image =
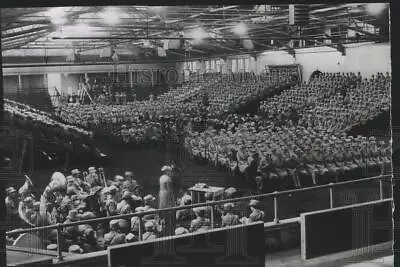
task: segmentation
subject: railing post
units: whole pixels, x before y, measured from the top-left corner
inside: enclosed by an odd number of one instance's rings
[[[142,231],[143,227],[142,216],[139,215],[138,217],[139,223],[139,241],[142,241],[143,239],[143,229]]]
[[[58,223],[57,226],[57,230],[56,228],[57,234],[57,247],[58,257],[57,257],[60,262],[61,260],[62,262],[63,258],[62,252],[63,246],[62,234],[61,233],[63,228],[61,223]]]
[[[379,178],[380,193],[380,199],[383,200],[384,199],[383,192],[383,183],[382,178]]]
[[[333,183],[329,183],[330,187],[329,185],[330,200],[330,208],[333,208],[334,207],[333,202]]]
[[[279,192],[275,191],[274,194],[275,194],[274,197],[274,223],[277,223],[275,224],[279,223],[278,212],[278,198],[277,193]]]

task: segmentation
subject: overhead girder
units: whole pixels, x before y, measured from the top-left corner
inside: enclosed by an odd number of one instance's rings
[[[37,27],[25,30],[13,32],[12,33],[2,34],[1,37],[3,40],[5,39],[18,37],[22,36],[26,34],[35,33],[44,30],[50,30],[53,28],[50,26],[39,26],[41,27]]]

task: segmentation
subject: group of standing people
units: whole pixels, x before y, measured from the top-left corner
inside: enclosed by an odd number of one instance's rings
[[[124,176],[116,175],[113,180],[106,179],[103,168],[90,167],[82,173],[77,169],[73,169],[66,178],[61,172],[56,172],[52,175],[51,180],[42,193],[37,200],[31,182],[26,182],[18,191],[11,187],[7,189],[6,207],[10,222],[14,225],[22,219],[29,226],[53,225],[59,223],[63,224],[110,216],[155,211],[156,208],[165,209],[181,205],[190,205],[191,197],[187,194],[177,200],[174,193],[172,176],[174,171],[172,166],[163,166],[161,170],[159,193],[157,197],[150,194],[144,195],[143,189],[136,181],[133,173],[129,171],[125,172]],[[167,211],[122,219],[69,226],[64,227],[62,231],[62,249],[71,253],[83,253],[101,250],[113,245],[144,240],[149,240],[164,236],[176,235],[208,229],[212,228],[210,217],[210,206],[193,209],[189,208],[171,212]],[[217,218],[214,226],[226,226],[250,222],[263,219],[263,214],[258,201],[249,203],[252,214],[249,218],[234,219],[233,210],[234,204],[213,207],[216,216],[220,215],[221,223]],[[57,250],[57,235],[54,229],[40,235],[46,238],[45,242],[48,250]],[[213,201],[213,195],[206,195],[206,201]],[[227,197],[232,197],[232,187],[226,193]],[[10,235],[9,242],[15,241],[15,236]]]

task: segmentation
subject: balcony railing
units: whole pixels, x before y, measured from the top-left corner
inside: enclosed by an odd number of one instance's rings
[[[385,199],[384,194],[384,189],[383,180],[390,180],[392,176],[390,175],[381,175],[372,177],[342,182],[328,184],[304,188],[289,190],[264,194],[254,195],[236,198],[189,205],[172,207],[173,208],[159,209],[150,211],[105,217],[67,223],[60,223],[53,225],[44,226],[26,229],[14,230],[5,233],[8,235],[12,235],[35,232],[39,231],[57,229],[58,260],[63,260],[62,232],[65,227],[78,226],[77,225],[99,223],[119,219],[129,219],[133,217],[139,217],[139,239],[141,242],[142,238],[143,216],[169,212],[175,212],[179,210],[208,206],[212,206],[211,213],[211,227],[215,228],[214,217],[214,206],[232,202],[235,203],[243,201],[248,201],[252,199],[273,199],[274,216],[273,221],[266,223],[270,226],[278,225],[280,223],[280,219],[278,215],[279,208],[278,201],[280,197],[325,189],[329,189],[329,208],[334,208],[334,189],[342,186],[377,181],[379,181],[379,199],[381,200]],[[349,205],[355,203],[349,203],[343,206]],[[390,195],[387,199],[392,197],[390,191]],[[290,219],[284,221],[291,221]]]

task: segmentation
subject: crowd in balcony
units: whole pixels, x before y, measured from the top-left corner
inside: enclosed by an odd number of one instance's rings
[[[82,172],[75,168],[65,177],[61,172],[55,172],[52,176],[50,182],[43,192],[40,198],[36,198],[32,184],[28,179],[18,191],[13,187],[7,188],[6,206],[8,211],[7,215],[13,217],[13,225],[17,225],[18,217],[28,225],[35,226],[46,224],[68,223],[103,217],[153,211],[158,208],[157,197],[150,194],[145,194],[145,189],[140,186],[136,180],[133,172],[128,171],[121,175],[116,175],[111,179],[107,179],[102,168],[90,167]],[[113,245],[153,239],[167,235],[163,228],[169,226],[162,223],[163,218],[161,214],[155,213],[142,216],[136,216],[125,219],[113,220],[64,227],[62,231],[63,250],[73,253],[84,253],[98,251]],[[245,213],[235,211],[238,204],[228,203],[222,206],[193,208],[182,209],[176,212],[174,234],[178,235],[191,232],[197,232],[207,230],[213,227],[222,227],[264,220],[264,213],[258,200],[251,200]],[[50,230],[45,241],[48,250],[57,250],[57,235],[55,230]],[[175,206],[184,206],[193,203],[188,191],[176,198]],[[174,166],[165,165],[160,171],[171,178],[174,174]],[[225,190],[224,196],[228,199],[235,197],[236,189],[231,187]],[[8,242],[15,242],[16,235],[8,234]],[[205,195],[205,201],[213,201],[213,195],[209,193]],[[210,209],[214,209],[213,225],[211,226]],[[246,213],[249,215],[239,217]]]
[[[53,115],[47,113],[36,109],[28,105],[12,101],[12,100],[5,99],[5,103],[4,107],[5,113],[5,121],[10,127],[24,130],[32,134],[36,141],[42,140],[41,141],[50,143],[56,146],[62,146],[68,150],[77,149],[83,149],[83,151],[89,151],[91,148],[91,142],[93,135],[93,133],[80,127],[61,122],[54,118]]]

